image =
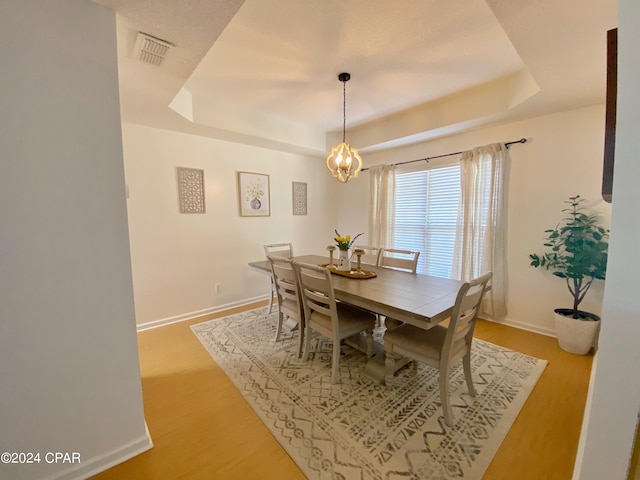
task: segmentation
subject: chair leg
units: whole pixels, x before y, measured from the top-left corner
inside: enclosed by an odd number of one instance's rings
[[[449,366],[447,365],[445,366],[441,366],[439,374],[439,382],[441,402],[445,420],[446,425],[452,427],[453,425],[453,414],[450,403],[449,394]]]
[[[304,328],[301,323],[298,323],[299,338],[298,339],[298,357],[299,359],[302,355],[303,351],[304,339]]]
[[[333,347],[332,362],[332,366],[331,383],[334,384],[339,383],[339,370],[340,348],[341,350],[340,340],[334,339]]]
[[[471,352],[468,352],[463,358],[463,368],[466,381],[469,392],[472,397],[476,397],[476,393],[471,372],[471,362],[470,364],[471,356]]]
[[[310,346],[311,330],[309,327],[305,327],[304,332],[305,333],[304,337],[304,348],[303,361],[308,361],[310,350]]]
[[[278,341],[282,332],[282,329],[284,320],[284,316],[282,312],[278,312],[278,323],[275,337],[274,342]]]
[[[274,288],[274,281],[272,275],[270,278],[269,292],[269,296],[268,313],[269,314],[271,313],[273,304]]]
[[[418,361],[416,360],[412,360],[412,375],[415,376],[418,374]]]
[[[393,379],[393,376],[395,364],[395,360],[392,351],[385,348],[384,353],[384,384],[389,385]]]
[[[365,337],[366,353],[367,357],[373,357],[374,355],[374,349],[373,330],[368,330],[364,332]]]

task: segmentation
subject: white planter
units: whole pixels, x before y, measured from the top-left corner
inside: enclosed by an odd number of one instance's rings
[[[349,254],[349,250],[339,250],[339,256],[337,264],[337,270],[350,272],[351,268]]]
[[[587,354],[594,345],[594,340],[600,325],[600,318],[593,314],[585,313],[589,318],[588,320],[576,319],[557,312],[562,311],[567,311],[567,309],[556,309],[554,312],[556,332],[559,345],[565,351],[576,354]]]

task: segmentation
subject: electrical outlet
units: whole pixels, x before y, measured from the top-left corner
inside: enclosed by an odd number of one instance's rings
[[[216,283],[215,286],[215,293],[220,293],[221,283]]]

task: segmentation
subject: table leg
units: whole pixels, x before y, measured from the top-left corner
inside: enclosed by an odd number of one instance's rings
[[[374,348],[374,355],[368,358],[365,366],[362,372],[364,376],[378,384],[384,383],[386,372],[384,346],[374,341],[373,350]],[[345,339],[344,343],[351,346],[357,350],[365,352],[365,338],[359,334]],[[395,359],[393,373],[412,361],[405,357],[399,357]]]
[[[383,384],[386,374],[386,369],[384,349],[381,352],[377,353],[372,357],[368,359],[364,369],[363,370],[363,375],[379,384]],[[401,368],[411,362],[411,359],[399,356],[393,360],[393,374]]]

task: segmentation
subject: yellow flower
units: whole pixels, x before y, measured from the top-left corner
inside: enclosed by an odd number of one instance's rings
[[[340,250],[349,250],[355,241],[359,236],[364,233],[357,234],[352,240],[350,235],[342,236],[335,229],[336,237],[334,237],[336,244]]]

